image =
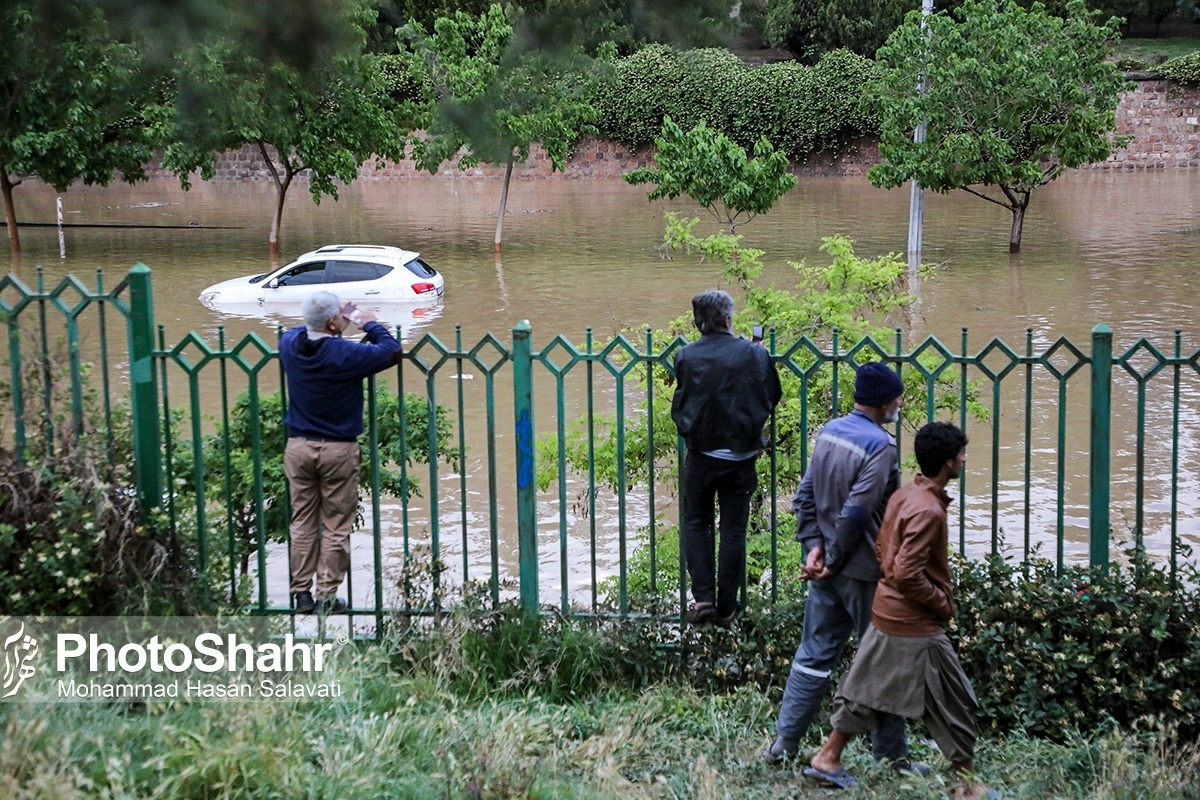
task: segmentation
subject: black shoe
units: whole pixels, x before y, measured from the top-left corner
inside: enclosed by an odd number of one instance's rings
[[[927,778],[931,776],[933,770],[927,765],[920,762],[914,762],[904,758],[892,762],[892,767],[896,772],[904,774],[912,774],[923,778]]]
[[[685,612],[684,617],[689,624],[694,625],[706,624],[712,621],[717,615],[715,603],[709,602],[693,602]]]
[[[786,760],[796,758],[798,753],[798,743],[783,739],[777,736],[773,743],[763,750],[761,754],[762,759],[767,765],[776,766],[781,764]]]
[[[339,614],[343,613],[347,610],[348,606],[347,602],[341,598],[333,597],[318,601],[316,604],[316,613],[325,616],[332,614]]]
[[[304,591],[292,594],[293,611],[297,614],[311,614],[315,609],[315,602],[312,593],[308,591]]]

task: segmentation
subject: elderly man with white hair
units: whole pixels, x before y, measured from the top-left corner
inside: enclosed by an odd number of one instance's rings
[[[348,605],[336,595],[348,569],[350,558],[349,538],[357,515],[361,455],[358,439],[363,430],[363,379],[398,362],[402,345],[370,312],[353,310],[353,321],[366,335],[360,343],[341,338],[351,320],[344,316],[340,300],[331,292],[319,291],[307,298],[300,308],[305,324],[286,331],[280,339],[279,350],[287,381],[289,404],[285,417],[288,438],[283,462],[291,495],[291,598],[295,613],[341,613]]]

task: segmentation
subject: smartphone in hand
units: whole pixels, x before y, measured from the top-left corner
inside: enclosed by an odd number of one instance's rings
[[[341,314],[345,319],[353,324],[358,325],[361,320],[362,314],[353,303],[347,302],[341,310]]]
[[[764,327],[760,325],[754,325],[752,332],[752,341],[757,342],[763,341],[764,337]]]

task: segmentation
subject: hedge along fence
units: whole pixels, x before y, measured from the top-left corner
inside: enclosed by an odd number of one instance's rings
[[[656,44],[616,62],[613,77],[599,88],[595,102],[600,115],[597,127],[601,135],[634,149],[650,145],[660,133],[663,117],[668,115],[687,131],[702,120],[749,150],[762,135],[796,162],[815,153],[833,151],[864,135],[875,133],[875,122],[859,108],[864,86],[874,78],[875,62],[845,50],[826,53],[814,67],[791,62],[750,67],[724,49],[676,50]]]

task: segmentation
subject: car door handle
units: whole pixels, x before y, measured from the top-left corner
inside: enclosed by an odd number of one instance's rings
[[[380,291],[378,290],[368,290],[364,291],[365,296],[366,295],[376,295],[380,293]]]

